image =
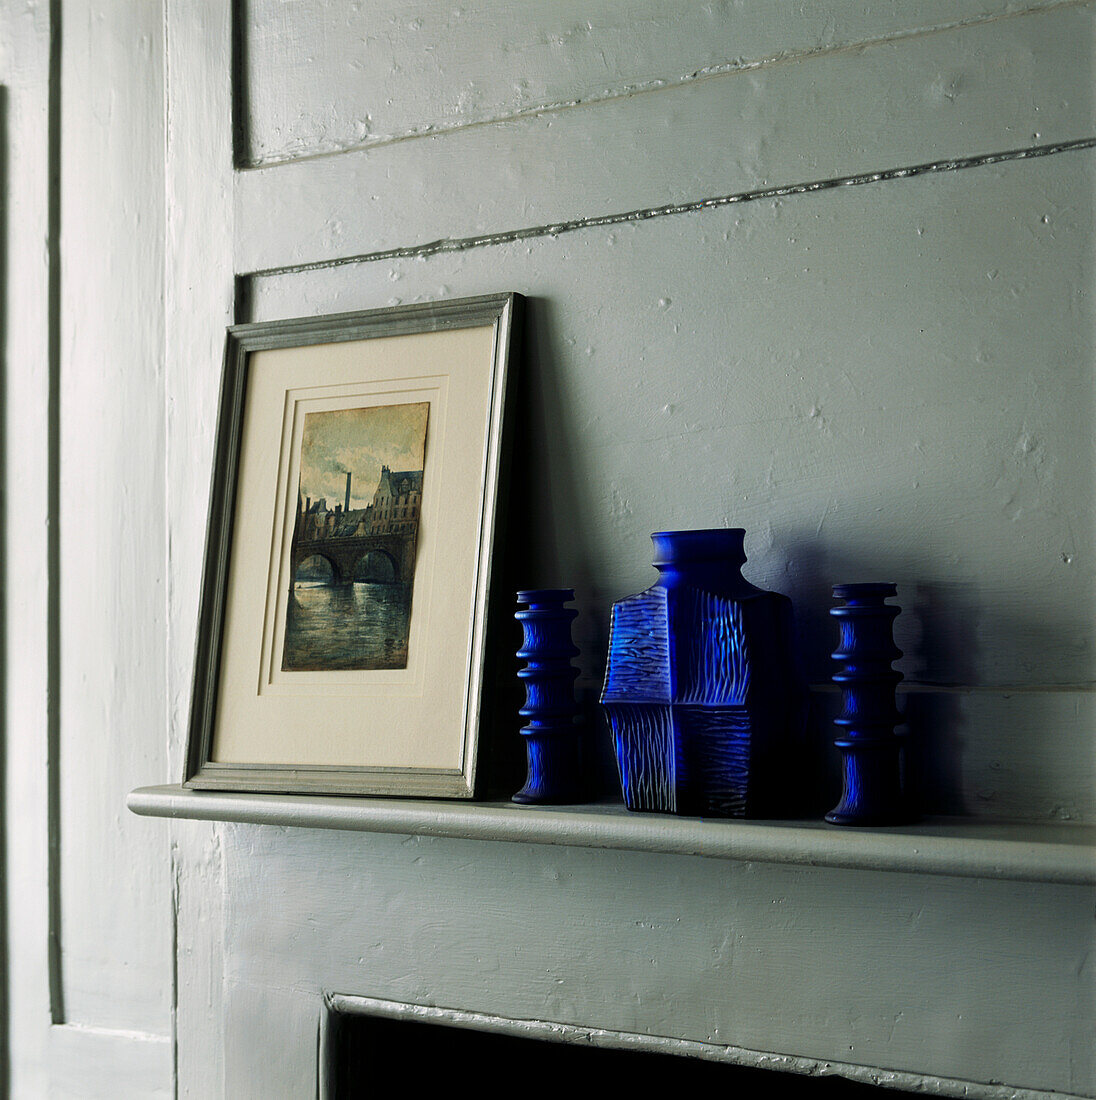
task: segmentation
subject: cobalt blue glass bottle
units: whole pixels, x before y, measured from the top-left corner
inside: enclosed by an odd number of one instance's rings
[[[839,804],[825,816],[828,822],[844,825],[887,825],[908,822],[911,817],[902,785],[901,758],[903,738],[895,733],[895,726],[903,720],[896,707],[895,687],[904,677],[890,665],[903,654],[893,641],[893,623],[901,608],[884,602],[896,594],[896,584],[881,582],[834,585],[833,596],[846,602],[829,610],[839,624],[839,644],[832,656],[843,667],[831,677],[842,689],[842,713],[835,721],[841,735],[834,740],[842,758],[843,791]]]
[[[516,655],[528,663],[516,673],[526,688],[526,701],[519,713],[528,723],[520,730],[526,741],[527,779],[522,789],[512,796],[512,801],[519,803],[560,803],[577,801],[579,794],[579,733],[576,723],[577,707],[574,696],[574,683],[579,671],[570,662],[579,652],[571,641],[571,625],[578,611],[562,606],[575,598],[571,589],[519,590],[516,601],[528,606],[514,614],[524,631],[523,645]]]
[[[760,590],[742,577],[744,532],[741,528],[657,533],[652,536],[659,579],[650,589],[614,604],[607,671],[601,698],[607,717],[626,806],[630,809],[693,815],[757,817],[788,812],[794,797],[803,696],[793,657],[791,602],[786,596]]]

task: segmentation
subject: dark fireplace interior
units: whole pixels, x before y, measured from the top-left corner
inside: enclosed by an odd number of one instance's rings
[[[333,1068],[327,1100],[354,1100],[381,1095],[380,1088],[412,1085],[418,1095],[431,1095],[423,1090],[438,1087],[437,1096],[448,1095],[458,1081],[493,1093],[532,1087],[537,1094],[558,1090],[564,1100],[603,1080],[643,1096],[685,1089],[729,1090],[726,1095],[753,1096],[773,1095],[792,1100],[858,1100],[913,1097],[913,1093],[831,1076],[813,1077],[794,1073],[725,1064],[693,1057],[548,1040],[428,1022],[335,1011],[331,1017]]]

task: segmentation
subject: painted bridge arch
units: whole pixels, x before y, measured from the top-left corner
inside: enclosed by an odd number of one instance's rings
[[[355,580],[360,578],[364,568],[375,576],[360,579],[371,579],[380,583],[397,582],[400,578],[399,563],[388,550],[378,547],[373,547],[366,550],[355,562],[350,572],[350,579]],[[374,574],[385,574],[379,577]]]
[[[372,552],[382,553],[392,564],[394,582],[405,583],[411,580],[414,572],[416,539],[414,535],[394,535],[381,534],[336,538],[304,540],[293,543],[290,577],[295,578],[298,569],[305,560],[316,555],[324,559],[332,566],[332,584],[352,583],[358,564]]]

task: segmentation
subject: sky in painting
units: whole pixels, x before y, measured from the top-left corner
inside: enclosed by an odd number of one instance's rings
[[[423,470],[429,402],[309,413],[305,415],[302,443],[300,488],[302,499],[326,499],[329,510],[344,502],[347,472],[351,473],[351,509],[363,508],[371,502],[379,480],[382,464],[394,471]]]

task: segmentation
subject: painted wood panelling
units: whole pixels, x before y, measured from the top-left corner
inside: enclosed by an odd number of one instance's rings
[[[939,34],[813,57],[798,63],[717,77],[650,94],[329,157],[245,172],[237,176],[237,271],[311,262],[684,202],[1072,140],[1096,134],[1093,98],[1082,76],[1089,69],[1096,9],[1086,7],[1035,13]]]
[[[314,1095],[322,993],[339,992],[706,1042],[918,1074],[936,1091],[990,1083],[1093,1095],[1092,892],[1082,887],[712,861],[680,856],[134,818],[123,809],[127,789],[180,777],[223,334],[235,310],[260,320],[514,289],[531,302],[506,565],[526,582],[579,588],[583,700],[597,694],[611,601],[650,582],[650,530],[727,523],[747,528],[748,577],[793,596],[809,678],[829,677],[831,582],[881,576],[899,582],[905,704],[929,809],[1062,822],[1094,820],[1093,485],[1093,148],[583,228],[583,221],[639,209],[1093,138],[1093,2],[741,3],[684,6],[637,0],[592,14],[572,3],[246,3],[233,101],[232,4],[62,1],[56,86],[49,88],[50,4],[0,2],[7,211],[5,293],[6,856],[13,1096],[187,1096],[204,1099]],[[47,761],[47,520],[59,528],[59,755]],[[60,238],[49,240],[50,94],[60,135]],[[61,950],[52,1006],[47,951],[51,881]],[[46,515],[51,430],[60,452],[60,509]],[[514,229],[526,240],[422,247]],[[50,347],[59,385],[59,424],[49,420]],[[241,124],[236,157],[266,166],[233,172],[232,113]],[[817,691],[820,738],[835,696]],[[49,852],[51,780],[60,854]],[[47,316],[51,273],[62,296]]]
[[[1092,527],[1081,520],[1091,502],[1092,430],[1088,232],[1096,155],[1081,153],[744,205],[428,258],[348,265],[253,280],[255,319],[410,302],[510,285],[532,299],[531,384],[544,407],[518,410],[528,424],[520,455],[538,480],[518,485],[516,496],[543,502],[508,538],[553,583],[574,575],[590,595],[620,595],[650,579],[648,531],[674,526],[731,524],[747,528],[748,576],[796,598],[811,678],[829,675],[829,581],[867,573],[894,576],[907,599],[895,628],[908,680],[951,685],[1087,685],[1095,678],[1089,609],[1093,597]]]
[[[165,3],[167,224],[165,383],[167,392],[166,500],[168,523],[168,774],[174,779],[182,776],[193,667],[194,640],[210,473],[209,468],[225,327],[233,321],[230,98],[231,16],[229,4],[169,0]],[[223,1064],[226,1052],[218,1031],[222,1017],[222,915],[225,904],[219,828],[194,823],[171,829],[176,943],[175,1085],[178,1097],[193,1100],[225,1100]]]
[[[164,210],[162,13],[158,4],[126,4],[89,19],[85,4],[71,4],[62,9],[61,197],[60,526],[60,939],[65,1022],[167,1035],[171,1026],[171,910],[166,838],[152,845],[121,811],[117,801],[140,775],[165,769],[166,657],[163,320]]]
[[[64,1024],[51,1027],[48,1067],[50,1081],[48,1093],[25,1092],[26,1097],[41,1096],[69,1100],[119,1100],[122,1096],[143,1100],[170,1100],[174,1097],[173,1082],[173,1042],[170,1034],[153,1035],[135,1031]]]
[[[244,159],[290,162],[230,174],[227,149],[226,24],[206,8],[169,4],[169,220],[176,277],[168,283],[173,737],[178,738],[189,671],[219,357],[214,326],[236,273],[249,319],[276,318],[514,289],[530,297],[513,521],[504,538],[507,565],[526,580],[580,589],[583,699],[597,694],[611,600],[648,584],[651,529],[725,523],[747,527],[748,577],[793,595],[809,677],[829,677],[831,582],[883,576],[899,581],[905,694],[926,806],[937,811],[1075,822],[1093,818],[1091,242],[1092,149],[596,227],[576,223],[637,209],[1093,137],[1090,4],[828,7],[737,5],[674,12],[640,5],[572,36],[559,34],[569,9],[469,6],[424,5],[407,19],[377,6],[251,4],[237,110]],[[195,1096],[310,1092],[323,992],[339,992],[679,1037],[912,1072],[937,1092],[990,1081],[1077,1094],[1096,1090],[1090,1048],[1091,893],[1082,889],[728,864],[672,857],[263,827],[174,825],[180,877],[180,1089]],[[514,230],[533,235],[496,246],[466,240],[436,255],[425,245]],[[818,692],[819,737],[835,697]],[[271,1055],[259,1065],[248,1054],[262,1038]],[[729,74],[690,79],[710,64]]]
[[[904,40],[1017,12],[1060,5],[976,0],[865,5],[854,1],[798,3],[792,0],[753,0],[682,6],[660,0],[632,0],[601,11],[571,0],[547,6],[530,1],[477,0],[458,4],[385,2],[287,5],[277,0],[250,3],[244,31],[247,159],[253,163],[332,152],[541,111],[588,104],[693,82],[708,76],[747,71],[880,41]],[[940,95],[956,92],[965,81],[945,72],[941,74]]]
[[[168,559],[167,582],[170,714],[169,739],[170,775],[182,775],[188,718],[199,588],[225,328],[233,322],[234,290],[232,274],[231,135],[228,110],[231,64],[229,5],[168,0],[166,15],[166,264],[165,277],[166,495],[168,526]]]
[[[11,1062],[0,1090],[15,1097],[169,1096],[172,1091],[172,911],[167,839],[134,829],[117,802],[139,774],[164,770],[164,673],[163,322],[162,16],[157,4],[116,6],[91,16],[83,4],[0,4],[0,80],[3,84],[4,299],[5,665],[5,1039]]]
[[[530,297],[530,380],[517,465],[518,516],[504,543],[526,574],[579,589],[581,663],[591,688],[600,680],[609,602],[650,582],[648,531],[674,527],[734,525],[747,528],[747,576],[793,597],[808,677],[826,680],[833,640],[829,584],[866,575],[897,580],[904,610],[895,627],[907,681],[936,689],[909,702],[939,787],[930,796],[938,807],[969,812],[1081,817],[1092,814],[1089,756],[1052,748],[1064,712],[1066,745],[1091,736],[1093,570],[1091,525],[1077,520],[1091,508],[1092,408],[1090,394],[1089,205],[1096,157],[1085,152],[744,205],[428,258],[350,265],[255,280],[253,303],[256,319],[514,288]],[[1036,752],[1044,781],[1036,786],[1023,762]]]
[[[375,835],[370,837],[263,826],[225,826],[226,868],[236,902],[226,909],[226,1047],[243,1052],[264,1036],[270,1058],[230,1058],[224,1087],[228,1096],[307,1095],[322,992],[353,992],[404,1002],[658,1035],[979,1082],[1086,1093],[1095,1085],[1089,1027],[1078,1013],[1090,1011],[1091,890],[1074,886],[1037,891],[1020,884],[928,879],[913,875],[788,869],[758,864],[714,864],[703,859]]]

